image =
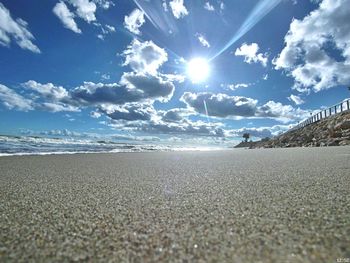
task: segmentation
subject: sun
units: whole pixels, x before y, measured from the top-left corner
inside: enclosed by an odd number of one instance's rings
[[[207,60],[203,58],[197,57],[199,58],[194,58],[190,60],[187,64],[187,73],[189,77],[193,83],[200,83],[204,81],[208,78],[210,72],[210,68]]]

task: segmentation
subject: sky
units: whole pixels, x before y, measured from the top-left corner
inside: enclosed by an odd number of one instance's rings
[[[350,73],[350,0],[195,0],[15,0],[0,0],[0,134],[68,136],[102,138],[109,137],[138,141],[150,141],[183,144],[230,145],[240,140],[243,133],[249,132],[254,140],[279,134],[306,118],[313,112],[341,101],[349,96]]]

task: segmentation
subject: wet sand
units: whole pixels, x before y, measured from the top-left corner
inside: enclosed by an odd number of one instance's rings
[[[63,261],[112,262],[336,262],[350,257],[350,147],[331,147],[327,148],[305,148],[248,150],[240,149],[210,152],[127,153],[117,154],[79,154],[73,155],[0,157],[0,262],[59,262]]]

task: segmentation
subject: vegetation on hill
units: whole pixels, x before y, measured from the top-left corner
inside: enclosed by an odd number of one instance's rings
[[[344,112],[319,121],[299,129],[289,131],[274,138],[270,139],[265,139],[255,142],[243,142],[234,147],[236,148],[244,147],[255,148],[274,148],[297,147],[312,147],[335,146],[341,146],[350,145],[350,111]]]

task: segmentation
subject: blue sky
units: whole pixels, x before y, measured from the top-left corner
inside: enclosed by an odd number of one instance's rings
[[[149,138],[168,142],[208,144],[229,144],[241,137],[244,132],[249,132],[256,138],[275,135],[308,116],[313,111],[336,103],[349,96],[347,87],[350,83],[350,8],[349,0],[326,0],[320,1],[298,0],[221,0],[202,1],[160,0],[149,1],[143,0],[28,0],[0,1],[0,134],[42,134],[101,137],[118,135],[122,138]],[[205,61],[210,68],[208,76],[200,82],[193,82],[193,76],[189,74],[188,65],[191,60],[198,57]]]

